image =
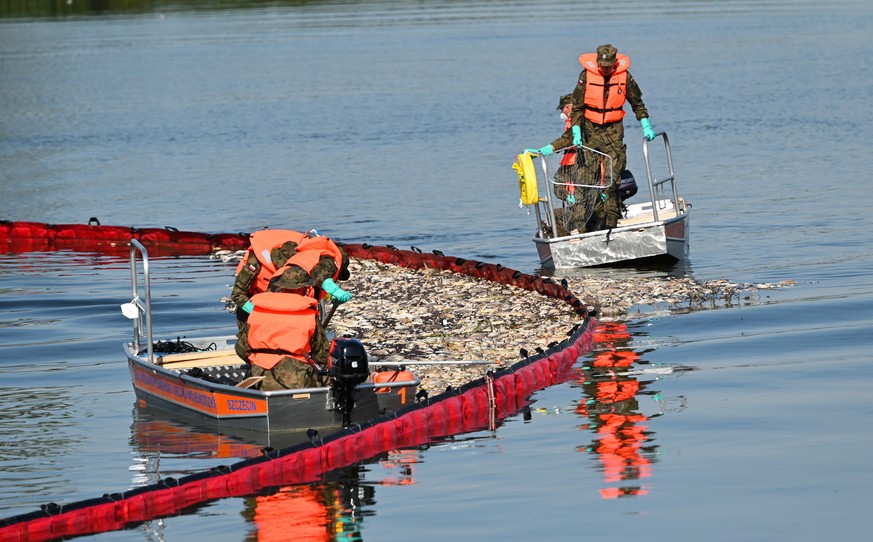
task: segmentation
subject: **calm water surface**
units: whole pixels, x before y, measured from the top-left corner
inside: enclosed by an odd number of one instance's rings
[[[216,232],[317,227],[344,241],[422,247],[535,272],[539,264],[530,237],[534,220],[518,209],[513,156],[525,147],[544,145],[561,129],[554,106],[576,81],[579,54],[607,41],[630,55],[655,128],[669,133],[680,186],[693,207],[691,259],[671,270],[600,271],[595,274],[650,273],[760,283],[795,280],[794,287],[764,291],[713,310],[668,311],[647,306],[627,322],[630,338],[611,345],[634,361],[629,372],[601,368],[605,353],[586,355],[572,380],[537,393],[530,412],[508,419],[496,432],[464,435],[420,449],[396,451],[329,475],[315,487],[280,488],[270,494],[210,503],[188,514],[92,537],[98,540],[255,540],[306,539],[306,528],[285,524],[279,534],[266,516],[293,517],[313,502],[323,511],[315,530],[336,539],[390,540],[615,538],[667,536],[680,540],[867,539],[864,513],[870,510],[873,355],[873,248],[867,191],[873,104],[873,9],[862,1],[655,2],[531,3],[477,1],[445,3],[389,2],[326,3],[217,11],[166,10],[57,19],[0,19],[0,219],[82,224],[95,215],[104,223]],[[0,255],[0,517],[29,512],[46,502],[68,503],[232,462],[254,448],[138,412],[120,346],[131,330],[117,309],[129,296],[127,261],[113,256],[60,252]],[[157,333],[170,337],[228,333],[234,324],[220,301],[232,280],[233,266],[200,257],[158,258],[153,267]],[[629,167],[643,179],[639,125],[628,118]]]

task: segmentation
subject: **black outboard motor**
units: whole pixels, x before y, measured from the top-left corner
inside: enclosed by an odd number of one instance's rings
[[[362,343],[356,339],[350,338],[334,338],[331,344],[327,370],[332,379],[332,389],[336,405],[343,416],[343,426],[349,426],[351,414],[355,404],[354,398],[355,387],[367,380],[369,373],[367,353]]]
[[[622,170],[620,178],[620,184],[618,189],[619,197],[622,202],[628,199],[637,193],[638,189],[634,176],[629,170]]]

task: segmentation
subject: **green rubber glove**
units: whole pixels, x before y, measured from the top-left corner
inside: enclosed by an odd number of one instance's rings
[[[573,194],[569,194],[566,200],[570,205],[574,205],[576,202],[575,195]]]
[[[643,118],[640,122],[642,127],[644,136],[647,140],[652,141],[655,137],[655,133],[651,126],[650,120],[647,118]]]
[[[253,303],[249,300],[242,306],[242,310],[247,313],[250,314],[252,311],[254,307]]]
[[[539,149],[539,153],[543,155],[544,156],[548,156],[554,153],[554,147],[551,145],[547,145]]]
[[[526,148],[525,151],[526,153],[535,154],[539,154],[541,150],[532,148]]]
[[[578,146],[582,144],[581,132],[581,128],[577,125],[572,126],[573,145]]]
[[[327,278],[322,284],[322,289],[327,293],[338,303],[344,303],[348,301],[352,298],[352,294],[342,289],[330,278]]]

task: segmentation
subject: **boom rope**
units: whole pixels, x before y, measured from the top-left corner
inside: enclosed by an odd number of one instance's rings
[[[155,484],[65,505],[46,503],[37,511],[0,520],[0,540],[38,541],[117,530],[140,522],[177,514],[191,506],[224,498],[250,495],[269,487],[313,482],[326,472],[362,461],[387,451],[424,444],[449,435],[496,428],[496,423],[528,406],[531,393],[573,378],[572,368],[581,354],[591,350],[596,323],[584,306],[563,284],[494,264],[446,256],[437,250],[427,255],[414,247],[410,251],[364,244],[344,244],[350,256],[399,265],[414,269],[435,268],[520,287],[567,302],[583,319],[568,332],[568,338],[530,356],[523,349],[521,361],[433,397],[423,397],[417,402],[359,425],[338,431],[320,439],[279,450],[264,447],[262,457],[245,460],[178,479],[166,478]],[[45,224],[0,222],[0,240],[14,247],[9,238],[25,231],[64,231]],[[76,231],[103,234],[98,228],[115,228],[88,224],[89,228]],[[83,238],[85,250],[94,250],[93,238]],[[200,233],[211,240],[217,237]]]

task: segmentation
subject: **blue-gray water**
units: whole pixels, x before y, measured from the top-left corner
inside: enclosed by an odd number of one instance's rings
[[[217,11],[160,11],[63,19],[4,19],[0,28],[0,219],[82,224],[95,215],[105,223],[230,233],[263,227],[318,228],[343,241],[417,246],[536,272],[531,218],[518,209],[513,157],[522,148],[547,144],[561,127],[554,106],[576,81],[579,54],[608,41],[630,56],[655,128],[669,133],[680,187],[693,206],[690,262],[672,273],[753,283],[795,280],[796,286],[762,292],[736,307],[674,314],[645,312],[628,323],[632,339],[618,345],[638,352],[637,368],[676,368],[675,373],[611,376],[586,368],[594,356],[580,360],[580,379],[539,392],[531,415],[511,418],[494,434],[478,433],[420,450],[381,457],[324,482],[342,500],[340,517],[365,540],[538,539],[669,537],[680,540],[866,539],[871,498],[873,286],[868,142],[873,138],[873,11],[865,1],[700,1],[524,2],[474,0],[457,2],[338,2]],[[120,345],[130,331],[117,306],[129,297],[127,262],[106,256],[59,252],[0,255],[0,517],[29,512],[46,502],[71,502],[228,462],[235,449],[191,434],[176,437],[158,420],[138,416]],[[197,257],[155,262],[157,332],[173,336],[230,332],[234,324],[219,302],[232,278],[233,266]],[[100,540],[270,540],[270,528],[252,518],[256,500],[230,499],[132,530],[96,535]],[[642,179],[639,125],[627,118],[628,166]],[[611,379],[631,397],[618,405],[598,399]],[[626,416],[620,432],[609,432],[611,415]],[[284,488],[285,502],[302,499],[295,488]],[[286,528],[288,538],[304,539],[301,532]]]

